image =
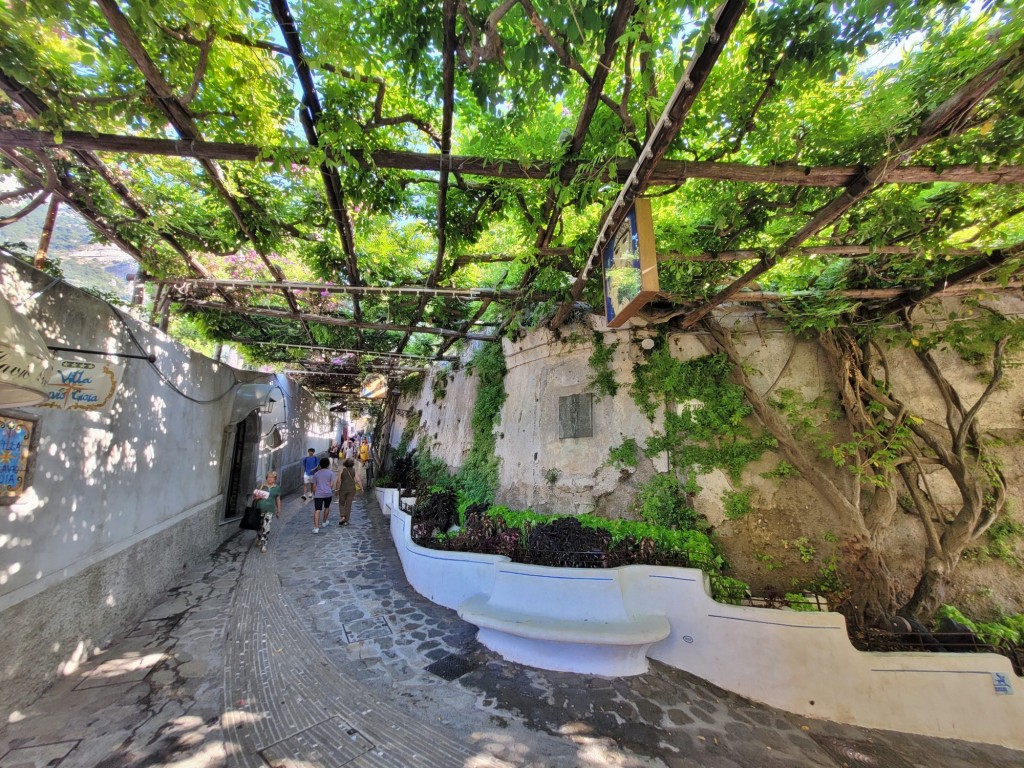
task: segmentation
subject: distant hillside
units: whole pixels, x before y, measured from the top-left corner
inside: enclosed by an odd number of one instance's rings
[[[62,206],[59,210],[48,254],[49,259],[58,263],[67,281],[71,284],[84,289],[117,295],[126,300],[130,297],[130,287],[126,280],[126,275],[137,273],[137,262],[115,245],[96,243],[96,236],[84,219],[67,206]],[[35,254],[47,210],[45,205],[38,208],[26,217],[0,230],[0,244],[23,244],[30,255]],[[0,206],[0,215],[12,213],[21,206]]]

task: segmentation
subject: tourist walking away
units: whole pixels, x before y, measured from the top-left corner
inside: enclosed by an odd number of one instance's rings
[[[321,524],[326,525],[329,515],[329,510],[336,488],[336,480],[335,475],[330,468],[330,460],[325,457],[320,459],[319,468],[314,471],[313,478],[314,522],[313,533],[318,534]]]
[[[303,480],[303,493],[301,498],[304,502],[308,496],[313,497],[313,473],[318,469],[319,462],[315,454],[315,448],[309,448],[307,453],[308,455],[303,460],[303,469],[304,473]]]
[[[363,437],[358,450],[358,457],[360,462],[362,475],[362,484],[363,488],[368,487],[370,479],[368,464],[371,462],[370,451],[370,447],[366,437]]]
[[[328,457],[331,462],[331,470],[337,472],[339,469],[340,449],[337,442],[332,442],[328,450]]]
[[[345,459],[350,459],[354,460],[356,457],[356,449],[354,441],[352,438],[346,440],[343,447],[343,455]]]
[[[338,480],[338,490],[340,517],[339,525],[343,526],[349,523],[354,496],[357,490],[362,490],[357,479],[354,467],[355,463],[353,459],[345,459]]]
[[[278,484],[276,471],[271,470],[266,476],[265,481],[253,493],[253,500],[261,514],[261,527],[257,535],[257,541],[263,554],[267,552],[267,543],[270,530],[272,517],[280,518],[281,506],[281,489]]]

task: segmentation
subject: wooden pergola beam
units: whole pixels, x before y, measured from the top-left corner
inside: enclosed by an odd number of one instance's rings
[[[176,95],[174,90],[147,51],[142,41],[119,6],[117,0],[96,0],[96,3],[121,46],[141,73],[154,102],[167,118],[181,138],[190,141],[202,141],[202,136],[193,116]],[[254,249],[273,277],[279,282],[285,278],[279,267],[273,263],[262,249],[247,222],[238,201],[226,186],[220,169],[214,160],[202,159],[200,163],[215,190],[228,208],[245,238],[253,244]],[[299,311],[294,298],[287,290],[282,290],[282,294],[294,312]],[[305,323],[300,323],[312,342],[313,338]]]
[[[941,294],[958,295],[958,288],[972,288],[961,284],[982,276],[1010,260],[1024,258],[1024,242],[1011,247],[997,250],[953,273],[934,282],[931,286],[910,292],[881,308],[880,314],[892,314],[912,307],[922,302]]]
[[[157,284],[170,286],[187,291],[193,288],[210,288],[223,287],[270,291],[279,290],[282,286],[291,290],[314,291],[320,293],[359,295],[424,295],[480,300],[511,299],[520,297],[523,293],[517,289],[499,289],[479,288],[461,289],[442,287],[429,287],[414,285],[392,286],[343,285],[314,282],[288,281],[278,282],[233,279],[177,278],[150,280]]]
[[[931,288],[920,291],[906,288],[884,288],[852,289],[829,291],[827,296],[863,300],[878,300],[921,295],[921,299],[914,299],[909,303],[916,303],[940,294],[955,296],[969,295],[975,293],[995,293],[1021,290],[1024,286],[1024,281],[1011,281],[1005,285],[997,283],[988,284],[968,283],[955,284],[951,278],[947,278]],[[823,296],[820,292],[808,291],[797,291],[785,293],[760,291],[740,291],[733,296],[731,301],[738,302],[776,303],[794,299]],[[983,263],[987,266],[982,272],[972,273],[975,277],[998,266],[1005,258],[992,265],[987,258]]]
[[[353,355],[359,358],[363,357],[374,358],[392,358],[400,360],[410,360],[456,362],[460,359],[455,356],[437,358],[432,356],[416,355],[407,353],[385,352],[347,348],[329,347],[303,344],[287,343],[281,343],[270,341],[243,339],[234,339],[234,343],[250,346],[272,346],[284,348],[292,348],[327,352],[337,356]]]
[[[243,162],[269,162],[275,153],[290,151],[292,161],[300,165],[309,164],[308,152],[300,148],[269,147],[221,142],[195,141],[64,131],[60,144],[50,132],[17,128],[2,128],[0,132],[0,147],[31,149],[63,149]],[[864,169],[859,166],[828,166],[816,167],[797,165],[756,166],[737,163],[687,161],[664,159],[651,175],[650,186],[675,186],[689,179],[701,179],[784,186],[833,188],[850,185]],[[1024,166],[957,165],[948,167],[908,166],[895,169],[886,177],[886,184],[929,184],[938,182],[995,185],[1024,184]],[[515,160],[452,155],[446,165],[462,175],[506,179],[549,180],[553,172],[553,164],[538,162],[523,163]],[[386,150],[368,152],[355,149],[345,152],[365,168],[435,172],[441,167],[443,158],[441,154]],[[621,183],[627,179],[635,161],[619,157],[611,162],[616,172],[612,176],[602,173],[600,180]],[[570,161],[563,166],[572,173],[586,160]],[[325,148],[330,157],[341,154]]]
[[[129,190],[94,152],[84,149],[71,149],[73,153],[84,166],[97,173],[130,210],[137,216],[144,220],[149,219],[151,215]],[[37,119],[50,109],[40,96],[5,72],[0,69],[0,89],[30,117]],[[208,278],[208,273],[177,240],[172,234],[158,230],[157,235],[180,256],[192,274]],[[81,208],[87,204],[83,201],[69,203],[71,206],[91,222],[100,215],[95,216],[84,214]],[[142,262],[134,249],[125,249],[138,261],[141,267]]]
[[[618,49],[619,40],[635,10],[635,0],[618,0],[614,13],[605,34],[605,45],[592,77],[583,72],[584,79],[588,81],[588,89],[569,144],[565,149],[557,175],[558,185],[564,187],[576,173],[577,168],[569,164],[576,160],[583,146]],[[558,222],[561,218],[562,205],[558,200],[556,185],[548,185],[544,203],[536,219],[539,223],[534,248],[539,251],[550,246]],[[539,270],[539,263],[525,270],[520,280],[520,287],[531,285]],[[550,37],[542,32],[544,28],[532,7],[526,2],[523,6],[535,27],[552,44]],[[559,57],[569,67],[568,60],[557,50]],[[575,71],[583,71],[578,66]]]
[[[80,192],[66,176],[59,174],[57,188],[52,192],[74,209],[100,233],[133,257],[140,265],[145,263],[146,258],[140,248],[124,239],[110,225],[101,214],[90,207]],[[0,148],[0,151],[12,166],[20,170],[25,176],[41,185],[44,183],[44,179],[32,162],[11,148]]]
[[[323,371],[304,369],[287,369],[281,372],[290,375],[323,376],[346,378],[366,378],[368,372],[364,371]],[[392,372],[398,374],[403,374],[421,372],[429,369],[424,366],[422,367],[395,367],[387,369],[379,369],[369,371],[370,374]]]
[[[310,322],[351,328],[359,330],[372,330],[421,333],[430,335],[451,336],[483,341],[499,341],[499,337],[483,334],[461,333],[457,330],[427,326],[411,326],[383,323],[357,322],[353,320],[309,313],[297,313],[263,307],[240,307],[211,302],[205,302],[186,299],[183,303],[183,307],[207,311],[218,311],[291,320],[301,319]]]
[[[434,287],[440,278],[447,246],[447,198],[450,168],[446,160],[450,161],[454,104],[456,4],[454,0],[443,0],[442,17],[443,36],[442,45],[442,110],[441,159],[437,201],[437,252],[434,264],[426,282],[428,288]],[[421,294],[412,316],[413,327],[420,322],[429,302],[429,294]],[[407,332],[396,347],[399,352],[403,351],[412,336]]]

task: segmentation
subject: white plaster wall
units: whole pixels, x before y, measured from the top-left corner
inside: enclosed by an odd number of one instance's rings
[[[231,408],[236,372],[184,348],[159,332],[147,329],[122,310],[123,322],[107,304],[62,282],[47,288],[52,279],[41,273],[21,269],[22,281],[9,263],[3,263],[3,290],[14,303],[44,288],[43,294],[24,308],[48,343],[61,346],[156,355],[156,363],[125,358],[123,378],[108,411],[67,411],[38,407],[20,409],[37,419],[38,444],[30,488],[7,510],[0,566],[0,610],[74,574],[83,564],[99,561],[130,542],[159,531],[184,510],[210,503],[221,495],[221,465],[224,429]]]
[[[0,291],[18,306],[52,346],[156,355],[156,362],[123,358],[124,373],[111,407],[104,412],[66,411],[32,406],[5,412],[35,418],[38,440],[29,489],[13,504],[0,507],[0,619],[7,643],[0,667],[0,719],[33,697],[56,675],[65,672],[133,623],[184,569],[207,556],[238,528],[236,523],[224,523],[226,471],[233,445],[229,428],[234,388],[240,382],[273,380],[268,374],[238,371],[192,351],[98,299],[21,264],[0,260]],[[270,413],[261,415],[261,435],[279,422],[288,428],[288,442],[273,452],[262,443],[243,490],[272,462],[292,475],[310,440],[325,453],[333,426],[325,408],[291,381],[278,381],[286,395]]]
[[[443,459],[448,467],[456,469],[462,465],[470,449],[472,432],[471,423],[479,381],[478,377],[467,371],[466,364],[478,346],[487,342],[477,342],[466,351],[457,370],[450,364],[443,364],[430,370],[419,395],[401,399],[397,408],[404,413],[396,414],[390,437],[390,445],[397,446],[414,410],[419,413],[419,427],[408,445],[409,449],[429,450],[433,457]],[[433,385],[441,369],[448,371],[444,397],[437,399],[433,395]]]
[[[652,423],[638,410],[628,392],[633,362],[640,349],[631,344],[629,331],[607,332],[604,339],[606,347],[620,341],[611,364],[621,388],[614,397],[598,396],[589,382],[595,374],[587,362],[593,351],[593,331],[573,328],[563,334],[563,340],[555,340],[548,330],[537,331],[516,342],[503,342],[508,372],[505,382],[508,398],[501,413],[496,451],[501,460],[498,501],[509,506],[575,514],[593,511],[596,497],[613,493],[621,481],[620,471],[605,465],[609,450],[632,436],[641,447],[661,424],[661,415]],[[593,437],[559,439],[558,403],[560,397],[593,392]],[[668,469],[664,457],[655,458],[655,467],[659,472]]]

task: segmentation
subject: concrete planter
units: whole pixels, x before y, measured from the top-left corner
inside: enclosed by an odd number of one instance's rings
[[[387,516],[391,514],[393,510],[397,510],[399,507],[398,492],[400,491],[396,488],[386,488],[374,487],[374,493],[381,511],[383,515]]]
[[[664,616],[671,628],[667,638],[650,645],[647,655],[739,694],[793,713],[861,726],[996,744],[1024,750],[1024,684],[1014,673],[1008,659],[997,654],[860,653],[849,643],[844,618],[838,613],[781,611],[716,603],[711,597],[707,578],[700,570],[655,566],[628,566],[591,572],[591,576],[613,581],[617,590],[605,589],[607,599],[618,600],[635,616]],[[536,617],[519,647],[507,631],[494,648],[516,660],[545,658],[535,651],[545,623],[551,624],[550,643],[558,643],[559,625],[552,618],[569,608],[599,617],[618,612],[618,607],[591,605],[596,595],[577,569],[557,569],[513,564],[502,556],[434,551],[412,544],[410,516],[393,510],[390,527],[409,582],[423,595],[448,608],[476,607],[492,598],[501,572],[547,578],[522,578],[517,588],[518,611],[532,610]],[[556,578],[560,588],[550,588]]]

